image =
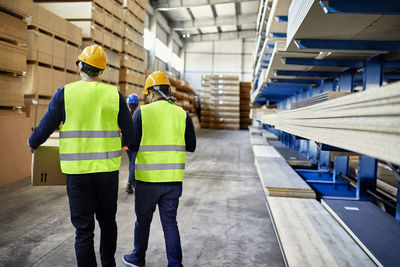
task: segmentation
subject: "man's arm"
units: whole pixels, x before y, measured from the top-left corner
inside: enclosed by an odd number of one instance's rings
[[[51,134],[59,127],[60,123],[65,120],[64,97],[64,87],[59,88],[52,98],[49,104],[48,109],[39,124],[35,129],[31,135],[28,141],[29,145],[31,149],[35,149],[46,141]]]
[[[134,128],[132,121],[131,114],[128,107],[124,97],[119,91],[119,104],[118,123],[120,130],[121,128],[122,136],[122,147],[127,146],[129,148],[133,138]]]
[[[186,151],[190,152],[194,152],[196,148],[196,139],[195,132],[194,128],[193,123],[188,113],[187,114],[186,120],[185,139],[186,147]]]
[[[142,136],[142,125],[141,114],[141,110],[139,107],[135,112],[133,117],[134,131],[132,142],[130,147],[128,148],[132,151],[138,151],[139,149]]]

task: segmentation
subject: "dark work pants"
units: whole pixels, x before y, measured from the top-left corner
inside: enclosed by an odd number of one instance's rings
[[[136,261],[144,265],[145,261],[145,255],[148,245],[148,241],[151,221],[157,204],[159,208],[160,217],[163,229],[169,267],[176,266],[182,266],[182,253],[179,232],[176,219],[179,200],[182,193],[182,182],[158,183],[152,183],[136,181],[135,196],[135,209],[137,220],[135,224],[134,237],[134,248],[133,255]]]
[[[129,177],[128,182],[132,184],[134,187],[135,183],[135,163],[137,152],[138,151],[126,151],[129,159]]]
[[[75,249],[78,266],[97,266],[93,241],[94,236],[95,222],[94,217],[95,215],[101,229],[100,246],[100,253],[102,266],[115,266],[115,262],[114,255],[116,250],[117,234],[116,213],[117,209],[118,187],[118,171],[113,172],[72,175],[67,175],[67,191],[69,199],[71,217],[71,221],[76,230]]]

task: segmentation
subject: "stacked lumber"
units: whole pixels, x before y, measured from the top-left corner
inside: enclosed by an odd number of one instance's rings
[[[204,126],[216,129],[230,129],[235,130],[240,129],[240,92],[238,76],[232,75],[207,75],[202,77],[203,94],[205,103],[202,106],[202,124],[204,121]]]
[[[282,252],[285,261],[287,266],[376,266],[374,262],[368,256],[342,227],[323,207],[317,200],[311,199],[289,198],[281,198],[267,197],[267,205]]]
[[[185,110],[189,113],[194,113],[195,111],[194,100],[194,94],[195,96],[194,90],[189,84],[186,80],[178,79],[174,76],[168,76],[172,86],[171,91],[173,92],[172,93],[176,100],[175,104],[182,107]]]
[[[2,110],[8,110],[12,113],[16,108],[24,106],[23,76],[27,69],[26,59],[27,57],[27,50],[25,47],[27,43],[27,25],[24,19],[26,16],[31,15],[32,9],[32,3],[26,0],[27,8],[28,9],[20,11],[23,13],[12,13],[10,12],[16,10],[18,6],[9,6],[2,2],[0,2],[1,7],[0,16],[1,29],[0,32],[0,48],[2,52],[0,54],[0,106]]]
[[[295,109],[308,106],[313,105],[324,102],[330,100],[349,94],[349,92],[340,92],[328,91],[330,92],[325,92],[320,94],[297,101],[291,104],[291,109]]]
[[[248,127],[251,123],[250,114],[250,99],[251,87],[251,83],[247,82],[240,82],[240,129],[248,129]]]
[[[33,10],[31,19],[28,26],[28,38],[27,71],[23,86],[25,98],[25,110],[30,120],[30,124],[32,128],[37,126],[46,111],[50,99],[57,89],[68,83],[79,80],[78,70],[75,64],[77,56],[80,52],[80,47],[82,44],[82,30],[78,27],[37,4],[33,4]]]
[[[279,113],[264,115],[262,119],[263,123],[271,125],[280,130],[315,141],[363,154],[389,162],[396,164],[400,164],[400,152],[398,148],[400,144],[400,83],[396,82],[379,88],[375,88],[345,96],[314,105],[293,110],[284,111]]]
[[[202,77],[202,89],[200,95],[200,100],[201,98],[200,104],[201,114],[201,127],[204,128],[209,128],[210,126],[210,121],[212,112],[211,105],[212,98],[210,84],[210,76],[206,75],[205,75],[203,76]]]

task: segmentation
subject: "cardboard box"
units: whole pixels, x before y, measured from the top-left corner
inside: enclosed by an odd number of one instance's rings
[[[119,52],[123,51],[122,50],[122,39],[120,37],[113,34],[112,33],[111,47],[115,50]]]
[[[11,72],[21,73],[26,71],[26,65],[27,49],[16,45],[11,44],[6,42],[0,41],[0,70]]]
[[[38,62],[50,65],[52,64],[53,37],[45,33],[34,30],[28,30],[28,49],[27,60],[30,61],[38,61]]]
[[[114,17],[113,22],[113,32],[119,36],[122,37],[123,33],[124,33],[125,27],[124,23],[118,19]]]
[[[64,19],[73,20],[94,20],[99,24],[103,26],[105,18],[105,13],[103,9],[94,3],[90,1],[84,1],[80,2],[60,2],[44,3],[40,3],[40,5],[50,11]]]
[[[47,67],[42,66],[35,64],[27,64],[27,73],[24,82],[24,93],[27,95],[34,95],[36,94],[46,96],[52,96],[53,88],[53,80],[52,69]]]
[[[76,73],[66,72],[66,79],[65,84],[71,83],[77,81],[81,80],[80,79],[80,75]]]
[[[43,144],[36,149],[33,155],[32,164],[32,170],[31,181],[33,186],[43,186],[66,185],[66,174],[62,173],[61,170],[59,156],[59,140],[50,138]]]
[[[122,17],[122,11],[123,9],[121,4],[116,1],[113,1],[113,5],[112,12],[115,17],[120,18]]]
[[[58,88],[63,87],[65,86],[66,82],[66,72],[61,70],[53,69],[53,95],[57,90]]]
[[[78,67],[76,65],[77,58],[80,53],[80,48],[70,44],[67,44],[66,51],[66,69],[69,70],[74,71],[78,71]],[[108,57],[108,54],[107,55]]]
[[[105,19],[104,26],[105,28],[110,30],[111,32],[113,29],[113,18],[112,14],[106,13],[105,14]]]
[[[17,42],[21,44],[26,44],[27,42],[27,23],[23,20],[15,17],[6,13],[0,11],[0,25],[2,25],[0,28],[0,37],[9,40]]]
[[[0,5],[8,10],[12,11],[18,14],[22,15],[26,17],[31,16],[33,11],[33,5],[32,0],[0,0]]]
[[[58,39],[54,37],[53,42],[53,65],[57,67],[65,69],[66,61],[66,42]]]
[[[7,115],[9,116],[0,116],[0,126],[1,130],[0,147],[0,186],[25,178],[29,177],[30,173],[31,157],[31,153],[27,144],[27,141],[30,135],[31,131],[29,124],[29,119],[23,116]]]
[[[105,51],[107,58],[107,64],[112,66],[116,68],[120,68],[120,54],[110,49],[107,49],[106,47]]]
[[[67,40],[79,46],[81,46],[82,42],[82,29],[72,23],[68,22],[67,25]]]
[[[104,29],[103,32],[103,42],[104,46],[109,47],[113,47],[111,46],[112,42],[112,36],[113,34],[107,30]]]
[[[92,39],[93,40],[99,43],[103,43],[103,29],[93,23],[94,22],[88,21],[72,21],[73,24],[81,28],[82,32],[82,38]]]
[[[21,77],[16,77],[12,75],[8,75],[3,73],[0,73],[0,106],[24,106],[24,91],[22,86],[23,82],[23,78]]]

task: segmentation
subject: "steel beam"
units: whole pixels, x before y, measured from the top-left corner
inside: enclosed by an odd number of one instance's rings
[[[194,42],[209,41],[228,40],[237,39],[250,38],[254,38],[256,35],[256,31],[252,30],[246,30],[242,31],[224,32],[220,33],[200,34],[193,35],[192,34],[190,38],[186,39],[187,42]]]
[[[276,71],[275,72],[276,76],[287,76],[306,77],[312,77],[331,78],[336,78],[338,77],[338,73],[334,72],[326,72],[308,71],[310,72],[304,71],[298,71],[282,70],[278,70]]]
[[[348,40],[333,40],[311,39],[299,39],[294,41],[299,49],[308,49],[331,50],[338,50],[361,51],[381,51],[400,52],[400,41],[370,41]]]
[[[365,14],[388,15],[396,15],[400,14],[400,5],[398,0],[381,0],[378,2],[375,0],[324,0],[318,1],[326,14],[335,13]]]
[[[176,31],[182,31],[195,29],[203,27],[208,27],[215,26],[217,27],[229,25],[248,25],[250,24],[256,26],[256,22],[257,14],[240,14],[242,15],[224,16],[217,16],[214,18],[198,19],[183,21],[179,21],[171,22],[171,27]]]
[[[211,5],[229,3],[244,2],[253,1],[255,0],[159,0],[157,1],[152,1],[154,7],[160,10],[166,10],[179,8],[192,7],[198,6]]]
[[[283,58],[285,64],[292,65],[316,66],[338,67],[360,68],[364,67],[363,66],[363,62],[361,61],[345,60],[335,60],[323,59],[301,58]]]
[[[286,79],[272,78],[274,79],[270,79],[270,82],[276,83],[293,84],[305,84],[309,85],[316,84],[320,84],[320,80],[315,80],[297,79]]]

